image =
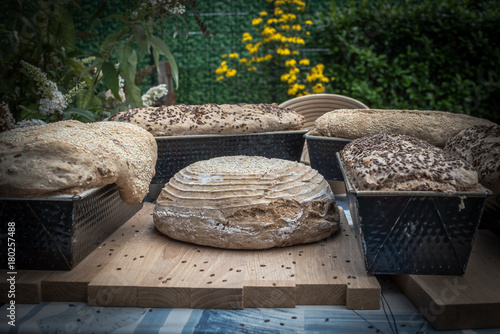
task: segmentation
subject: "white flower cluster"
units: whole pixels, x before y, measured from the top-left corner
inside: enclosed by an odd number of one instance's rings
[[[185,6],[182,4],[177,1],[179,0],[149,0],[150,5],[153,7],[162,8],[167,12],[174,15],[180,15],[184,13],[185,11]]]
[[[62,114],[63,112],[68,106],[67,102],[63,94],[59,90],[54,90],[51,98],[41,98],[39,102],[39,112],[44,115],[48,116],[57,113]]]
[[[16,123],[15,126],[16,128],[25,127],[36,126],[45,125],[47,124],[43,121],[38,119],[26,119],[28,120],[23,120]]]
[[[152,105],[168,93],[168,89],[166,84],[160,84],[160,85],[152,87],[142,96],[142,100],[144,105],[148,107]]]

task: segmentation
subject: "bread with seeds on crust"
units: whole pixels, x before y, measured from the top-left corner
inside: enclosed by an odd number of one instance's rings
[[[290,109],[279,107],[275,104],[221,104],[188,105],[180,104],[171,106],[151,107],[132,109],[120,112],[110,117],[110,121],[127,122],[138,125],[150,132],[156,137],[165,136],[199,135],[204,134],[241,134],[283,131],[301,130],[305,122],[305,117]]]
[[[355,190],[400,191],[435,191],[449,193],[454,193],[460,191],[481,191],[477,173],[470,164],[425,141],[413,137],[402,135],[395,136],[389,135],[375,135],[356,139],[349,143],[341,150],[340,154],[345,171]]]
[[[89,189],[115,183],[118,187],[121,197],[128,204],[140,203],[148,193],[151,180],[154,175],[157,156],[157,145],[153,135],[141,128],[132,124],[112,122],[83,123],[71,120],[24,128],[18,128],[0,133],[0,197],[43,197],[57,195],[77,195]]]

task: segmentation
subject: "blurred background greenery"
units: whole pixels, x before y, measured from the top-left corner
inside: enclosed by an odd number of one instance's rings
[[[499,41],[500,11],[497,0],[452,0],[434,1],[410,0],[350,1],[307,0],[306,13],[313,18],[311,38],[300,52],[314,64],[321,63],[325,65],[325,75],[336,78],[326,84],[326,93],[342,94],[358,99],[372,108],[397,109],[429,109],[464,113],[500,122],[500,45]],[[229,84],[216,81],[215,71],[220,64],[222,54],[243,51],[242,34],[252,29],[252,19],[262,11],[273,11],[272,3],[265,0],[197,0],[198,10],[201,18],[210,31],[211,39],[204,36],[192,12],[186,11],[182,18],[168,21],[167,28],[162,36],[176,60],[179,79],[176,94],[177,103],[193,104],[214,103],[280,103],[290,98],[280,84],[275,68],[259,75],[248,73],[239,75]],[[98,25],[89,32],[89,21],[99,5],[103,5],[98,15],[102,17],[116,13],[120,13],[133,6],[134,0],[110,0],[106,1],[76,0],[80,10],[72,9],[77,47],[88,52],[95,50],[102,41],[117,28],[111,23]],[[157,83],[153,73],[139,84],[143,92]],[[144,57],[137,65],[139,70],[152,64],[151,57]]]

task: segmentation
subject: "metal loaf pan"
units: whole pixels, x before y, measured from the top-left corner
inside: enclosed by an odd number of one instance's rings
[[[246,134],[224,135],[205,135],[173,136],[155,137],[158,147],[158,157],[156,165],[156,173],[151,182],[153,184],[166,184],[172,176],[180,170],[195,162],[222,156],[247,155],[252,156],[261,156],[271,158],[276,158],[295,161],[299,161],[305,141],[304,136],[307,130],[298,130],[296,131],[286,131]]]
[[[344,180],[343,175],[337,161],[336,153],[342,150],[347,143],[351,142],[351,139],[346,139],[333,137],[315,136],[306,134],[305,137],[307,145],[311,167],[319,172],[326,180],[340,181]]]
[[[351,215],[357,239],[364,254],[365,268],[368,273],[379,274],[414,274],[437,275],[461,275],[465,273],[475,235],[481,219],[487,196],[493,194],[487,188],[480,192],[458,192],[452,195],[433,191],[358,191],[354,189],[344,169],[340,155],[337,153],[338,162],[344,176]]]
[[[38,198],[0,198],[0,269],[8,268],[7,255],[8,228],[9,222],[15,222],[15,233],[13,237],[16,243],[15,254],[15,269],[64,270],[72,269],[96,248],[106,238],[137,212],[141,209],[143,204],[130,205],[123,202],[115,184],[105,186],[88,190],[78,196],[57,196]]]

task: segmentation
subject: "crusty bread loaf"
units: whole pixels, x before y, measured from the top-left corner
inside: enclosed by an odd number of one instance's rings
[[[495,125],[489,126],[475,126],[460,131],[451,137],[446,144],[444,150],[462,159],[467,161],[475,168],[478,173],[479,182],[484,186],[488,188],[496,195],[500,195],[500,126]]]
[[[470,164],[448,153],[443,150],[424,141],[410,136],[400,135],[396,136],[381,134],[354,140],[346,145],[340,153],[346,173],[353,186],[356,190],[405,191],[436,191],[448,193],[454,193],[458,191],[480,191],[481,189],[476,172]]]
[[[151,180],[154,175],[157,156],[157,148],[155,139],[151,134],[139,127],[131,124],[111,122],[83,123],[76,121],[63,121],[45,125],[14,129],[0,134],[0,197],[41,197],[64,194],[77,195],[88,189],[114,183],[118,186],[121,197],[125,202],[131,204],[140,203],[147,194]]]
[[[181,170],[166,184],[157,200],[153,216],[156,227],[161,232],[172,238],[192,243],[222,248],[239,249],[264,249],[317,241],[329,236],[338,229],[339,213],[334,196],[327,182],[318,172],[303,164],[291,161],[253,156],[231,156],[199,161]]]
[[[439,147],[443,147],[450,136],[460,130],[475,125],[490,125],[495,124],[489,120],[473,117],[468,115],[439,111],[405,110],[361,109],[338,109],[325,114],[321,116],[316,120],[314,128],[310,134],[312,135],[353,139],[378,134],[407,135],[421,139]]]
[[[301,130],[306,120],[303,116],[288,108],[281,108],[274,104],[227,104],[219,105],[215,104],[193,105],[180,105],[142,108],[138,108],[120,112],[110,117],[109,121],[129,122],[140,126],[149,131],[155,136],[169,136],[211,134],[238,134],[282,131]]]

